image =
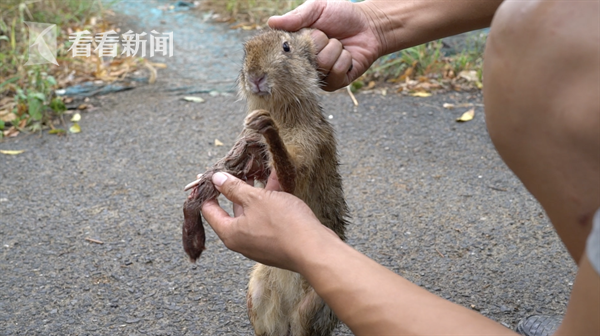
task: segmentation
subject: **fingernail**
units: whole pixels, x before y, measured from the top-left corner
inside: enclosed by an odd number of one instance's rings
[[[223,173],[220,172],[216,172],[212,177],[212,181],[215,185],[220,186],[227,180],[227,175]]]

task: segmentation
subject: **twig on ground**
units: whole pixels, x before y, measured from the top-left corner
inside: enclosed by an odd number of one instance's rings
[[[508,190],[506,189],[497,187],[491,186],[487,186],[491,189],[498,191],[502,191],[504,192]]]
[[[100,244],[104,244],[104,242],[97,240],[87,237],[86,236],[85,240],[91,242],[91,243]]]
[[[348,92],[355,106],[358,106],[358,102],[355,97],[351,90],[350,85],[349,85],[345,88],[347,88],[347,92]]]

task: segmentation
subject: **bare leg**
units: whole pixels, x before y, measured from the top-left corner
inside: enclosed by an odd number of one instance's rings
[[[514,2],[506,1],[499,9],[493,21],[485,56],[485,79],[484,88],[487,126],[491,137],[500,155],[544,208],[573,259],[579,263],[584,251],[585,241],[590,231],[593,214],[600,206],[600,50],[599,7],[598,1],[546,1]]]

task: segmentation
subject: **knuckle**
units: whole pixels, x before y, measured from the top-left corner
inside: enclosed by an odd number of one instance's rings
[[[241,180],[234,178],[235,179],[231,179],[231,181],[227,181],[230,183],[226,183],[224,184],[222,193],[226,195],[230,195],[235,192],[239,188],[241,184]]]
[[[248,189],[248,191],[244,196],[245,201],[248,203],[252,203],[256,198],[256,197],[253,186],[252,189]]]
[[[325,62],[321,59],[317,59],[318,68],[317,68],[320,73],[322,77],[326,77],[330,70],[332,66],[333,65]]]
[[[340,58],[342,61],[343,70],[346,71],[352,64],[352,56],[350,52],[344,49]]]
[[[313,30],[311,33],[311,38],[313,39],[316,51],[319,52],[327,45],[328,41],[326,34],[319,30]]]
[[[342,47],[342,43],[337,39],[336,38],[332,38],[329,40],[329,44],[333,47],[338,48]]]
[[[332,70],[336,75],[337,76],[344,75],[346,74],[349,67],[349,63],[347,59],[343,58],[340,58],[336,64],[335,64],[333,69]]]
[[[336,64],[336,65],[331,71],[329,77],[329,81],[334,84],[339,83],[341,83],[344,79],[346,73],[341,66]]]

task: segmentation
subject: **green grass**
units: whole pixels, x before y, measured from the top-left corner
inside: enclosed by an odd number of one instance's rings
[[[28,39],[27,27],[25,21],[57,24],[58,41],[63,41],[67,39],[62,29],[70,27],[83,25],[90,17],[102,12],[102,3],[98,0],[43,0],[36,2],[25,2],[21,0],[3,0],[0,4],[0,101],[8,97],[14,98],[15,105],[12,112],[17,118],[9,123],[13,126],[21,125],[19,130],[38,131],[55,115],[60,115],[64,110],[64,105],[54,97],[53,90],[57,84],[56,79],[49,74],[51,67],[47,64],[24,66],[27,61]],[[1,131],[8,125],[0,120],[0,138],[4,135]]]
[[[445,79],[452,80],[462,71],[474,70],[478,72],[480,82],[481,80],[481,70],[483,62],[483,52],[487,35],[483,33],[471,34],[465,40],[464,45],[459,53],[451,54],[446,54],[441,40],[431,42],[399,51],[385,56],[376,61],[370,69],[364,74],[363,80],[369,81],[373,80],[378,81],[400,82],[406,79],[416,79],[424,77],[435,79]]]
[[[410,48],[385,56],[376,61],[367,72],[367,76],[371,75],[385,80],[394,79],[399,77],[406,73],[408,69],[412,69],[410,76],[416,76],[423,75],[441,70],[445,64],[442,61],[442,52],[441,54],[442,42],[436,41]]]
[[[245,23],[264,24],[268,18],[273,15],[280,15],[292,10],[304,2],[303,0],[204,0],[201,7],[206,10],[211,10],[218,13],[232,18],[241,23]]]
[[[481,71],[483,60],[483,51],[487,35],[479,33],[468,36],[460,53],[447,55],[440,40],[405,49],[380,58],[372,66],[352,87],[358,88],[371,81],[380,82],[384,81],[399,82],[407,77],[414,80],[425,77],[452,80],[463,70],[477,70],[481,82]],[[204,10],[212,10],[226,17],[230,17],[239,23],[265,24],[270,16],[283,14],[302,4],[302,0],[281,1],[277,0],[207,0],[203,2]]]

